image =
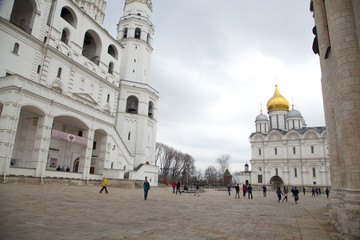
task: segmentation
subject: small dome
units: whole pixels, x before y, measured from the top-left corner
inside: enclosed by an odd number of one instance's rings
[[[261,113],[262,114],[260,114],[256,117],[256,121],[268,121],[268,120],[267,116]]]
[[[276,87],[275,92],[272,98],[268,101],[267,106],[268,112],[275,110],[288,110],[289,108],[289,104],[287,100],[280,94],[277,88],[277,84]]]
[[[298,110],[294,109],[294,106],[292,106],[292,110],[288,112],[287,117],[288,118],[297,117],[302,118],[302,116],[300,112]]]

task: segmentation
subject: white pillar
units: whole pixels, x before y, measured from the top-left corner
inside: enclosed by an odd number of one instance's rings
[[[39,118],[38,124],[35,135],[34,149],[32,155],[32,160],[33,162],[37,162],[36,169],[36,176],[39,177],[43,177],[45,174],[46,166],[48,158],[48,154],[50,143],[53,118],[47,115],[46,115]]]
[[[11,159],[13,153],[13,149],[15,142],[16,135],[18,122],[20,113],[20,108],[17,102],[8,102],[3,105],[3,109],[1,114],[0,125],[0,172],[5,176],[9,174],[9,170]]]
[[[93,129],[89,129],[85,132],[84,136],[88,139],[88,142],[86,147],[81,153],[79,167],[83,169],[83,178],[84,180],[88,180],[90,167],[91,163],[92,154],[93,148],[94,134],[94,130]]]

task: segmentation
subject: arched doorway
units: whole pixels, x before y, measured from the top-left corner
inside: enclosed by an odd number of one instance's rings
[[[77,174],[79,167],[79,160],[81,159],[77,158],[74,162],[73,167],[73,172],[76,172]]]
[[[270,183],[273,188],[276,189],[279,187],[282,188],[283,183],[282,179],[278,176],[274,176],[270,179]]]
[[[84,173],[85,158],[85,154],[88,140],[87,138],[88,128],[84,122],[81,119],[70,116],[58,116],[54,118],[53,123],[50,142],[49,151],[49,159],[57,159],[57,165],[65,166],[73,166],[72,172]],[[47,170],[55,170],[48,167]]]
[[[22,106],[20,112],[18,121],[16,134],[14,147],[12,152],[10,166],[15,167],[33,169],[37,167],[39,159],[38,152],[34,150],[38,147],[35,140],[37,138],[36,133],[39,132],[44,124],[44,114],[41,109],[37,107],[28,105],[30,106]]]

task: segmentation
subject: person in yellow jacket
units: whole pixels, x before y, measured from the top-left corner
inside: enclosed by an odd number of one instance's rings
[[[107,188],[107,181],[108,177],[105,177],[102,184],[102,189],[100,191],[101,194],[104,189],[106,193],[108,193]]]

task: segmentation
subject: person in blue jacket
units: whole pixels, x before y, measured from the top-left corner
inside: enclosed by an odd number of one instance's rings
[[[150,184],[147,180],[147,177],[145,177],[145,180],[143,185],[144,191],[144,200],[147,200],[148,192],[150,189]]]

